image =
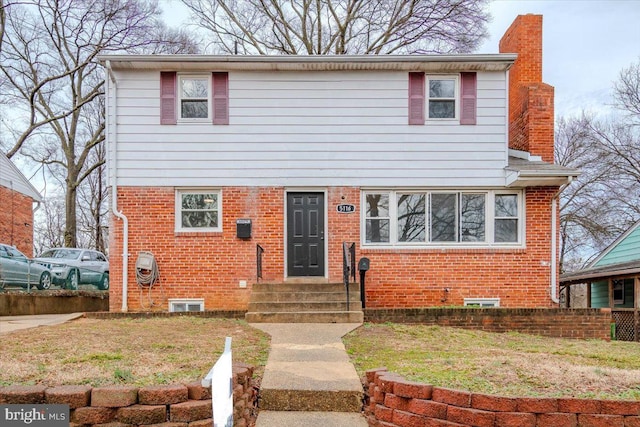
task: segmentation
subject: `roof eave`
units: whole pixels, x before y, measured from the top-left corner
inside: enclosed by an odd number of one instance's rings
[[[514,54],[465,54],[463,55],[356,55],[308,56],[289,55],[273,56],[262,55],[258,56],[232,55],[228,56],[212,55],[101,55],[97,58],[103,63],[108,62],[113,70],[150,70],[201,71],[214,69],[221,71],[337,71],[413,71],[436,72],[471,71],[507,71],[518,56]]]
[[[580,273],[575,275],[570,273],[565,276],[561,275],[560,279],[560,283],[567,285],[585,283],[592,282],[596,279],[602,279],[610,277],[635,275],[640,273],[640,267],[636,267],[632,268],[625,268],[609,271],[587,272]]]

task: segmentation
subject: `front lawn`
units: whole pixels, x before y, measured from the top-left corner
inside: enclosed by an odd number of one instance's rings
[[[489,394],[508,396],[604,398],[609,399],[640,399],[640,343],[592,340],[588,341],[550,338],[514,333],[501,334],[434,326],[388,324],[366,324],[346,336],[344,341],[352,361],[361,377],[367,369],[383,367],[408,379],[438,386]]]
[[[118,384],[147,385],[197,381],[207,374],[224,349],[225,337],[232,337],[233,360],[256,366],[257,376],[261,376],[268,354],[269,336],[247,325],[244,321],[185,316],[181,317],[137,319],[116,319],[104,320],[83,318],[60,325],[23,330],[0,336],[0,386],[41,384],[46,386],[81,384],[100,386]]]

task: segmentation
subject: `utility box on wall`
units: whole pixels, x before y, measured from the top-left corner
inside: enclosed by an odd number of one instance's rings
[[[237,233],[237,237],[241,239],[250,239],[251,237],[251,232],[252,224],[251,219],[237,219],[236,221]]]

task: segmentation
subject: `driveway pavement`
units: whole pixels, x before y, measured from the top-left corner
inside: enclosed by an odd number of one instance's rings
[[[15,331],[42,326],[55,325],[59,324],[82,317],[84,313],[72,313],[70,314],[50,314],[36,315],[14,316],[0,316],[0,335],[7,334]]]

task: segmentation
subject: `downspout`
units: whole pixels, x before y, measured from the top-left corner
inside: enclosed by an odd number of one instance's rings
[[[556,194],[552,197],[551,210],[552,219],[551,224],[551,247],[550,292],[550,296],[553,303],[558,304],[561,302],[557,296],[557,218],[558,198],[567,186],[571,184],[573,177],[569,176],[567,183],[560,187]]]
[[[115,129],[109,142],[111,150],[109,150],[112,168],[111,175],[111,190],[112,212],[114,216],[123,221],[122,259],[122,305],[121,312],[128,312],[128,307],[127,303],[128,299],[128,218],[120,211],[118,211],[117,196],[117,129]],[[111,67],[110,61],[106,59],[105,64],[110,79],[113,84],[113,100],[114,112],[113,117],[115,121],[117,114],[117,82]],[[110,109],[110,96],[106,96],[106,103],[107,117],[109,117]],[[107,138],[109,133],[107,128]]]

